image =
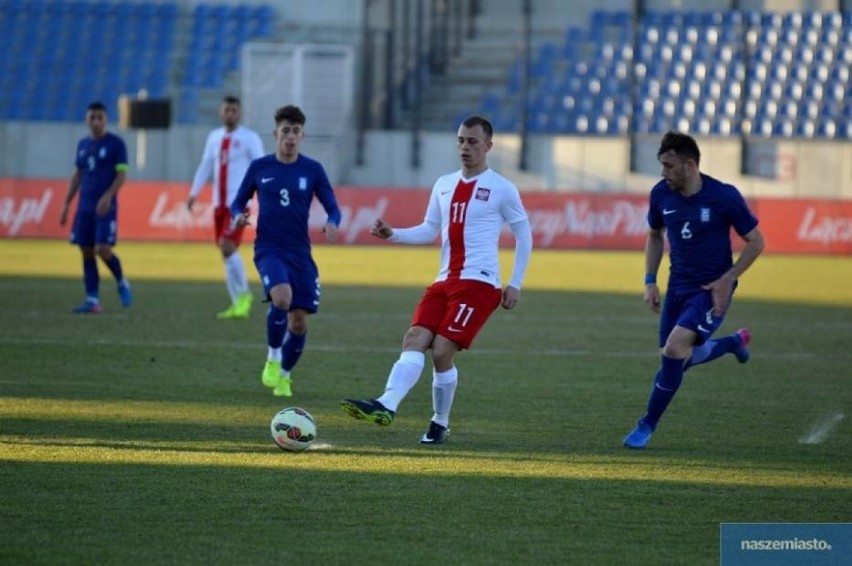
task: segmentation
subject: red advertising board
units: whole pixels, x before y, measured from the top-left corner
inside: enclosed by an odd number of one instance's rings
[[[536,248],[564,249],[639,250],[644,249],[647,203],[646,195],[585,193],[523,192],[522,197],[532,224]],[[841,200],[749,198],[766,239],[768,252],[852,255],[852,200]],[[188,183],[129,181],[121,190],[119,198],[119,237],[123,240],[184,241],[208,241],[213,238],[212,211],[209,201],[198,202],[191,214],[185,207]],[[0,238],[67,238],[70,229],[59,225],[59,214],[67,185],[67,180],[0,179]],[[429,194],[429,189],[402,189],[359,187],[337,187],[336,192],[343,217],[340,236],[343,243],[364,244],[378,243],[369,234],[370,224],[380,216],[395,226],[412,226],[422,221]],[[316,201],[311,211],[310,229],[315,242],[325,241],[320,231],[326,216]],[[502,244],[509,245],[513,239],[506,228]],[[251,226],[245,241],[253,241],[254,233]]]

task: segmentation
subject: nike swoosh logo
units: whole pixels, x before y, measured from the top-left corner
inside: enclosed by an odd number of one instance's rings
[[[451,332],[461,332],[464,330],[462,329],[458,329],[451,326],[447,329]]]
[[[444,191],[439,194],[444,195],[445,195],[452,192],[451,190],[447,191]]]
[[[275,178],[273,177],[268,177],[270,178],[262,177],[261,179],[261,183],[266,183],[273,180]]]
[[[662,212],[663,215],[668,215],[673,213],[677,211],[675,210],[677,209],[669,210],[664,209]]]
[[[286,319],[279,322],[280,321],[273,321],[274,326],[275,325],[279,325],[279,326],[284,324],[288,321]]]
[[[698,330],[704,333],[710,332],[708,331],[710,330],[703,327],[703,326],[699,324],[697,327]]]

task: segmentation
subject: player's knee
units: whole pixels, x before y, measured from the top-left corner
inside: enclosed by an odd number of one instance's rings
[[[403,339],[403,345],[402,349],[405,351],[412,350],[425,352],[431,344],[434,336],[428,329],[418,326],[412,326],[406,333]]]
[[[290,305],[290,301],[288,297],[285,297],[277,295],[273,295],[269,298],[271,298],[271,302],[274,307],[283,310],[289,310]]]
[[[289,331],[295,334],[299,335],[306,334],[308,327],[307,316],[291,316],[288,323],[288,327]]]
[[[96,245],[95,251],[100,258],[105,261],[109,260],[112,256],[112,247],[109,245]]]
[[[691,349],[691,345],[685,344],[678,342],[668,341],[662,349],[662,354],[667,357],[677,359],[686,358],[689,354]]]

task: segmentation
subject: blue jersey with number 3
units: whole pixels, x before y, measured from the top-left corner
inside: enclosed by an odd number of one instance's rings
[[[751,212],[741,194],[734,186],[723,183],[707,175],[702,174],[702,189],[692,196],[685,196],[671,188],[664,179],[651,189],[648,223],[652,229],[665,229],[669,241],[671,268],[668,285],[668,289],[684,289],[701,286],[715,280],[725,273],[733,264],[730,231],[732,227],[742,237],[758,226],[758,220]]]
[[[290,255],[309,255],[311,250],[308,228],[308,221],[312,198],[316,196],[328,215],[328,222],[339,225],[341,216],[333,190],[322,165],[317,161],[300,154],[293,164],[282,163],[272,154],[253,161],[248,169],[237,194],[230,206],[232,217],[240,214],[256,191],[258,201],[257,232],[255,248],[273,247]]]

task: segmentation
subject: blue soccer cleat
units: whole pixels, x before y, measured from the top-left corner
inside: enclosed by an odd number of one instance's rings
[[[654,431],[651,427],[640,420],[637,425],[624,439],[623,443],[625,447],[636,449],[644,449],[650,440]]]
[[[102,308],[98,301],[87,300],[76,307],[72,308],[72,313],[77,314],[97,314],[102,312]]]
[[[739,363],[745,363],[749,361],[750,357],[750,352],[749,345],[751,338],[751,333],[749,329],[744,327],[736,331],[735,334],[739,338],[740,344],[738,348],[733,352]]]
[[[130,284],[126,282],[118,283],[118,293],[122,306],[126,308],[129,307],[132,302],[132,294]]]

